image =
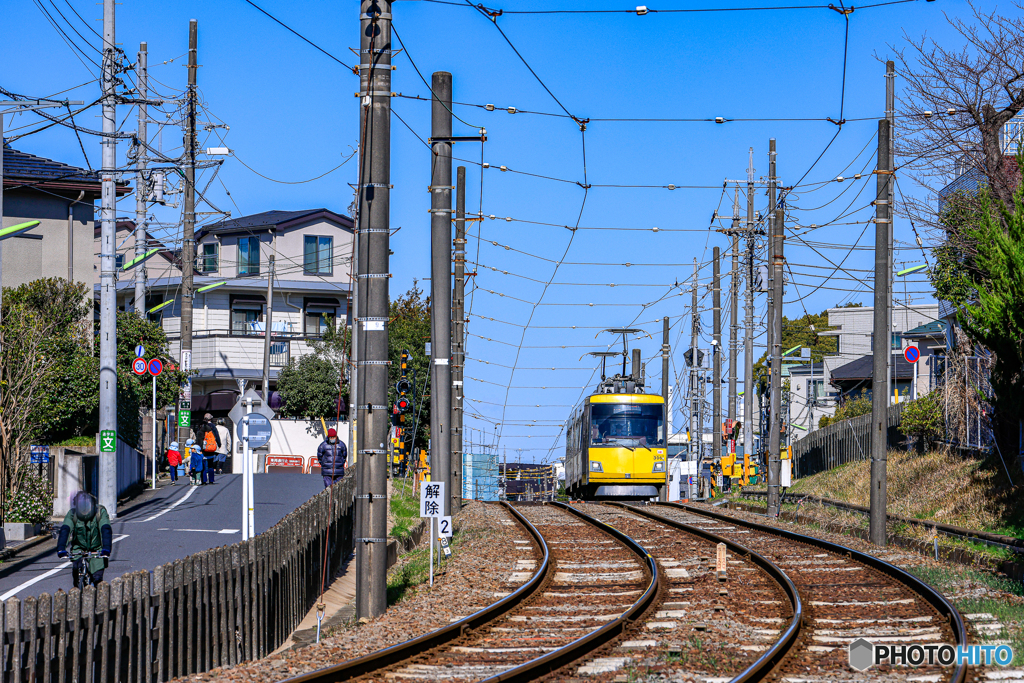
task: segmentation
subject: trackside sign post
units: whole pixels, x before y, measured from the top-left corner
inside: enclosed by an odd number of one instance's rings
[[[443,503],[445,499],[445,482],[437,482],[423,481],[420,485],[420,516],[428,518],[430,546],[430,586],[433,586],[434,562],[434,518],[444,518]]]

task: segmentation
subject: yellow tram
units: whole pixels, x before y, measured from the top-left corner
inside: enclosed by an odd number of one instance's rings
[[[667,450],[665,440],[665,400],[663,396],[642,394],[642,382],[626,381],[620,376],[603,381],[595,393],[587,397],[573,411],[567,424],[565,470],[565,486],[570,497],[576,499],[647,499],[657,497],[666,481]]]

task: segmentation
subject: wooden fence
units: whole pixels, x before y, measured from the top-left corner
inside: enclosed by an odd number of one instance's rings
[[[806,436],[793,444],[793,477],[804,477],[851,462],[870,459],[870,431],[871,415],[867,414],[831,424]],[[888,408],[887,442],[891,445],[906,440],[900,429],[902,414],[906,403],[901,403]]]
[[[126,574],[100,586],[24,599],[10,598],[3,604],[1,661],[3,683],[157,683],[265,656],[284,642],[318,598],[324,563],[330,578],[353,548],[354,480],[352,475],[309,500],[269,530],[248,541],[198,553],[148,571]]]

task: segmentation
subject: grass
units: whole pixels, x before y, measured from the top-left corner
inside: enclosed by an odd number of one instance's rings
[[[388,574],[386,591],[387,603],[389,607],[399,602],[409,595],[414,588],[429,581],[430,557],[430,549],[428,544],[424,545],[401,556],[398,563]],[[460,544],[463,539],[463,533],[457,530],[451,539],[450,546],[453,550],[453,560],[456,546]],[[442,560],[441,571],[443,571],[446,563],[452,560]],[[435,578],[438,571],[435,567]]]
[[[959,591],[975,587],[1004,592],[1024,598],[1024,587],[1021,583],[987,573],[967,568],[942,568],[918,566],[908,568],[909,572],[938,589],[950,598],[962,615],[977,613],[990,613],[1004,626],[1003,633],[982,636],[982,640],[1008,640],[1014,652],[1013,666],[1024,665],[1024,600],[1014,600],[999,598],[956,597]]]
[[[395,478],[392,482],[392,496],[389,502],[389,509],[394,522],[389,535],[394,538],[401,539],[408,537],[412,529],[419,521],[419,501],[412,484]]]
[[[1020,495],[1022,487],[1011,487],[997,457],[984,459],[962,455],[951,451],[934,451],[921,455],[911,452],[889,451],[887,473],[888,509],[890,513],[912,518],[940,522],[1024,539],[1024,501]],[[796,481],[790,491],[796,494],[809,494],[863,506],[870,505],[870,461],[861,461],[848,464]]]

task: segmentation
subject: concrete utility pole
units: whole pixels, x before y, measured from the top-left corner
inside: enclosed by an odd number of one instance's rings
[[[697,386],[699,377],[698,370],[699,365],[698,354],[699,333],[698,300],[697,292],[699,267],[695,258],[692,290],[692,315],[690,380],[689,384],[690,400],[690,436],[689,441],[691,460],[698,463],[698,487],[701,480],[700,457],[701,436],[698,421],[700,412],[699,397]]]
[[[268,278],[266,312],[264,331],[265,335],[262,380],[262,396],[266,406],[269,407],[270,401],[270,363],[272,340],[273,302],[275,270],[275,257],[272,253],[268,258]]]
[[[669,499],[670,461],[667,455],[668,451],[669,430],[671,407],[669,392],[670,332],[669,318],[665,316],[663,321],[662,366],[661,378],[662,382],[662,395],[665,401],[665,417],[663,425],[665,456],[665,480],[659,500],[666,503]]]
[[[732,224],[732,247],[730,293],[730,316],[728,405],[727,410],[729,421],[736,420],[737,398],[737,384],[738,372],[737,363],[739,342],[738,337],[738,300],[739,278],[739,241],[740,225],[738,187],[734,191],[733,219]]]
[[[197,20],[190,20],[189,28],[188,87],[186,95],[185,174],[183,220],[181,309],[180,330],[181,368],[187,371],[192,367],[191,359],[192,351],[195,244],[195,173],[196,151],[196,98],[197,50]],[[179,421],[178,441],[183,444],[189,437],[190,427],[182,427]],[[191,381],[186,379],[183,399],[191,402]]]
[[[720,268],[720,248],[716,246],[713,250],[713,347],[712,351],[713,363],[713,459],[720,459],[722,454],[722,427],[721,420],[722,416],[721,395],[722,373],[721,295]]]
[[[99,426],[101,435],[99,504],[105,507],[111,517],[116,517],[117,481],[116,435],[117,431],[117,376],[116,371],[117,309],[115,275],[116,201],[116,109],[115,76],[117,53],[115,42],[115,0],[103,0],[102,107],[102,136],[100,283],[100,349]]]
[[[439,408],[431,411],[431,481],[445,483],[449,494],[444,504],[444,515],[451,515],[452,481],[451,473],[452,465],[450,412],[442,408],[451,405],[451,308],[452,172],[452,142],[436,138],[452,138],[452,75],[447,72],[436,72],[432,75],[431,182],[431,366],[432,404]]]
[[[889,345],[886,351],[886,398],[887,406],[891,403],[894,392],[893,365],[889,359],[894,355],[891,346],[891,337],[893,329],[893,307],[892,294],[894,286],[893,250],[894,240],[894,183],[889,181],[886,200],[889,208],[887,270],[890,296],[886,299]],[[889,124],[888,151],[887,168],[891,170],[894,166],[895,87],[894,89],[895,73],[894,61],[886,61],[886,119]]]
[[[879,120],[876,180],[876,217],[874,294],[871,456],[871,472],[869,536],[872,543],[879,546],[887,545],[886,520],[887,484],[886,480],[887,444],[888,385],[886,379],[886,370],[890,351],[889,326],[886,304],[891,298],[889,289],[891,269],[887,269],[891,243],[887,241],[890,235],[891,215],[888,201],[892,172],[889,144],[890,125],[888,120]]]
[[[466,172],[465,166],[458,166],[456,173],[456,212],[454,250],[454,288],[452,300],[452,392],[451,443],[453,462],[452,511],[456,512],[461,508],[462,496],[463,448],[463,420],[465,339],[464,324],[465,249],[466,241],[465,208]]]
[[[390,421],[387,399],[388,382],[389,252],[391,41],[391,0],[361,0],[360,25],[360,162],[358,196],[359,248],[357,283],[359,307],[356,324],[359,328],[359,411],[357,512],[359,525],[356,540],[357,600],[357,617],[375,618],[386,611],[387,529],[387,437]]]
[[[744,353],[744,406],[743,433],[745,462],[753,457],[753,416],[754,412],[753,365],[754,307],[753,303],[755,238],[754,227],[754,182],[753,151],[752,146],[749,151],[747,182],[747,216],[746,220],[747,232],[747,276]]]
[[[770,364],[770,394],[768,470],[768,504],[767,513],[769,517],[777,517],[780,511],[781,445],[781,354],[783,291],[783,278],[784,210],[776,196],[778,189],[778,182],[776,166],[776,141],[770,139],[770,159],[771,205],[774,216],[771,226],[771,236],[769,242],[769,263],[772,286],[772,300],[769,309],[769,327],[771,331]]]
[[[145,177],[148,158],[145,144],[148,140],[147,131],[148,118],[146,100],[148,96],[148,87],[147,83],[148,71],[147,61],[148,57],[147,43],[143,42],[140,46],[136,70],[139,102],[138,107],[138,134],[139,142],[136,163],[136,215],[135,238],[135,258],[140,260],[147,250],[146,235],[147,197],[149,187]],[[135,291],[134,296],[136,313],[141,317],[146,316],[146,299],[147,271],[146,262],[135,265]]]

